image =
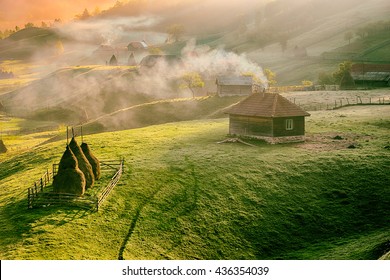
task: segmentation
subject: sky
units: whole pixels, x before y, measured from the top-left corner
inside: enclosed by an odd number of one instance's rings
[[[60,18],[61,20],[66,21],[73,19],[76,14],[81,14],[86,7],[91,12],[97,7],[103,10],[113,6],[116,2],[116,0],[0,0],[0,30],[9,29],[14,29],[16,25],[23,27],[25,23],[32,22],[39,25],[42,21],[47,22],[53,22],[55,18]]]

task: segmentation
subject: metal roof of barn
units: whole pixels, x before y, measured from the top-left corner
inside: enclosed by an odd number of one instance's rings
[[[364,74],[359,74],[351,73],[352,76],[354,80],[359,80],[364,81],[362,80],[369,81],[386,81],[386,82],[390,81],[390,72],[367,72]]]
[[[252,77],[248,76],[218,76],[216,80],[216,84],[221,85],[236,85],[251,86],[253,82],[252,79]]]
[[[228,109],[225,113],[235,115],[249,116],[262,117],[283,117],[306,116],[310,116],[310,114],[295,104],[280,95],[276,93],[254,93],[240,102]]]

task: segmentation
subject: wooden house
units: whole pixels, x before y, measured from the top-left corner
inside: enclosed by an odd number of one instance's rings
[[[351,75],[354,81],[357,86],[370,87],[390,87],[390,64],[369,64],[361,63],[359,64],[353,64],[351,70]]]
[[[265,140],[271,143],[276,143],[297,142],[304,141],[305,129],[305,117],[310,115],[310,114],[280,95],[275,93],[255,93],[228,109],[225,113],[229,114],[229,134],[234,135],[247,136]]]
[[[220,76],[216,78],[217,90],[217,94],[220,96],[229,96],[240,95],[244,96],[251,95],[252,93],[252,86],[253,84],[252,77],[248,76]]]
[[[140,51],[144,51],[148,49],[148,46],[144,40],[142,41],[138,41],[130,42],[127,46],[128,51],[135,52]]]

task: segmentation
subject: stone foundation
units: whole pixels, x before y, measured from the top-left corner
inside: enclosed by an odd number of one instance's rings
[[[271,144],[277,144],[290,143],[294,143],[305,142],[305,137],[304,135],[298,136],[294,136],[274,137],[261,136],[245,135],[235,135],[245,138],[250,138],[254,139],[263,140],[268,143]]]

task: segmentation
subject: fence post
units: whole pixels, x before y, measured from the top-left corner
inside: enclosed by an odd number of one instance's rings
[[[42,192],[43,190],[43,180],[41,177],[40,182],[40,188]]]
[[[30,209],[32,208],[31,205],[32,207],[31,203],[32,205],[31,200],[31,188],[28,188],[28,209]]]

